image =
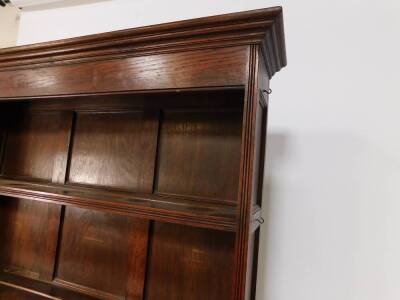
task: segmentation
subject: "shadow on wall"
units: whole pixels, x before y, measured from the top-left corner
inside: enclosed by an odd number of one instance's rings
[[[36,11],[54,9],[64,8],[69,7],[83,5],[92,4],[100,2],[108,2],[113,0],[67,0],[69,1],[64,1],[45,4],[41,4],[33,6],[30,6],[23,8],[23,11]]]
[[[266,173],[264,187],[263,215],[266,221],[261,230],[260,245],[258,288],[257,300],[267,300],[298,299],[302,300],[333,299],[351,300],[358,299],[393,299],[388,296],[398,289],[397,281],[386,280],[389,276],[398,277],[400,238],[398,231],[400,224],[398,213],[400,209],[400,160],[387,148],[367,135],[355,135],[348,131],[296,132],[275,132],[271,130],[268,139]]]
[[[272,165],[279,164],[279,161],[283,160],[285,156],[287,137],[284,133],[269,133],[268,137],[267,157],[265,169],[266,171],[263,188],[263,201],[262,205],[263,213],[263,217],[266,221],[264,225],[262,225],[261,230],[259,256],[259,260],[257,290],[257,300],[266,300],[264,294],[264,286],[267,279],[266,264],[268,253],[267,254],[268,232],[271,225],[270,221],[271,205],[273,182],[273,177],[269,176],[271,173]]]

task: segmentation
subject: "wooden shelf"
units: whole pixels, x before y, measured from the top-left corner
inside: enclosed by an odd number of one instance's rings
[[[255,298],[260,238],[261,211],[268,113],[268,91],[271,77],[286,65],[285,43],[282,7],[264,9],[169,23],[35,45],[0,50],[0,299],[27,300],[43,299],[88,300],[92,297],[105,300],[139,299],[156,300],[185,299],[242,300]]]
[[[114,191],[106,189],[46,183],[40,183],[16,180],[4,179],[0,179],[0,195],[18,198],[48,202],[64,205],[72,205],[84,208],[100,210],[119,214],[137,216],[143,218],[154,220],[206,228],[228,231],[236,231],[236,208],[230,205],[205,203],[180,197],[162,196],[150,194],[137,194],[121,191]]]
[[[97,299],[77,292],[55,286],[55,285],[34,280],[6,273],[0,273],[0,300],[44,300],[48,299],[59,300],[92,300]]]

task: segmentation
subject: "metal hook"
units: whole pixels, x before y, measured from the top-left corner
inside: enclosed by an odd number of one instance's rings
[[[263,92],[269,95],[272,93],[272,89],[270,87],[268,90],[264,89]]]
[[[260,224],[264,224],[265,222],[264,218],[262,217],[258,218],[257,220]]]

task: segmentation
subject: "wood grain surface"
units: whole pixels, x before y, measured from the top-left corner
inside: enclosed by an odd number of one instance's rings
[[[144,277],[146,266],[148,230],[148,221],[102,213],[70,207],[66,209],[61,235],[58,265],[56,272],[56,282],[61,285],[78,288],[89,294],[106,299],[141,299],[144,287]]]
[[[123,188],[137,192],[152,193],[157,142],[158,122],[157,112],[151,113],[137,112],[124,112],[106,113],[98,112],[77,114],[71,157],[71,163],[69,171],[68,182],[73,183]]]
[[[2,170],[3,174],[9,176],[20,176],[45,180],[49,181],[53,178],[54,163],[59,147],[59,141],[65,139],[66,132],[59,129],[64,121],[61,113],[38,113],[36,114],[23,114],[17,115],[13,121],[9,124]]]
[[[159,163],[156,187],[157,193],[164,194],[180,195],[197,197],[201,199],[208,198],[218,201],[236,202],[239,176],[241,132],[241,111],[227,111],[222,110],[218,111],[208,110],[200,111],[186,110],[170,111],[166,110],[160,129]]]
[[[248,47],[241,46],[209,50],[203,50],[162,54],[140,57],[135,57],[103,61],[89,62],[82,64],[59,66],[53,66],[37,69],[16,70],[5,72],[0,72],[0,98],[7,98],[58,95],[73,95],[85,93],[98,93],[124,91],[191,88],[202,87],[236,86],[245,84],[248,52]]]
[[[269,79],[286,64],[282,8],[272,8],[171,23],[46,43],[0,50],[0,299],[127,300],[254,300],[256,292],[258,251],[263,199],[262,177],[264,172],[267,114]]]
[[[234,252],[234,234],[225,233],[170,224],[155,223],[154,227],[152,241],[152,246],[149,258],[149,269],[147,279],[146,300],[153,300],[159,299],[168,300],[200,300],[207,299],[212,300],[231,299]]]

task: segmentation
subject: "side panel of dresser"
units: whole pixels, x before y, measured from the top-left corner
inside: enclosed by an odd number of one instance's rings
[[[263,199],[263,189],[264,171],[267,125],[269,79],[261,50],[259,46],[255,45],[251,47],[249,58],[248,81],[245,98],[243,122],[241,167],[239,191],[239,197],[238,201],[240,214],[239,229],[237,233],[236,248],[236,266],[234,286],[234,291],[233,295],[235,300],[254,300],[256,295],[257,273],[260,231],[260,225],[263,221],[261,214],[261,210]]]

